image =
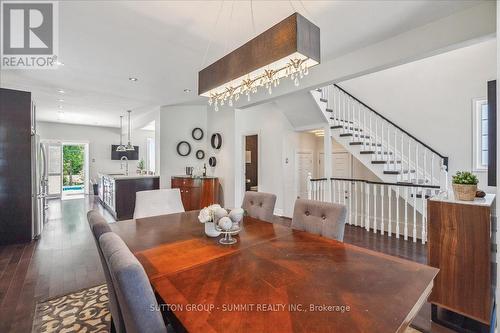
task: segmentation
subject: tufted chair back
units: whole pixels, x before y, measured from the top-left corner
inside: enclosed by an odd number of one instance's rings
[[[345,206],[340,204],[329,203],[303,199],[297,199],[295,203],[294,212],[291,226],[295,229],[304,231],[340,241],[343,241],[345,223],[347,210]]]
[[[112,231],[109,225],[100,213],[96,210],[92,210],[87,213],[87,217],[90,228],[94,237],[106,280],[108,291],[109,306],[111,314],[114,332],[119,333],[125,332],[125,329],[122,315],[120,311],[115,289],[111,277],[110,272],[100,246],[99,240],[102,235]]]
[[[248,214],[250,216],[257,219],[269,222],[273,222],[274,210],[275,205],[276,201],[276,195],[268,193],[247,191],[244,197],[242,207]]]

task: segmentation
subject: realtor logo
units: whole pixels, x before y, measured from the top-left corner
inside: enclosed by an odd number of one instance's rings
[[[57,69],[58,39],[58,2],[54,1],[38,1],[34,2],[18,1],[2,1],[1,8],[1,69]]]

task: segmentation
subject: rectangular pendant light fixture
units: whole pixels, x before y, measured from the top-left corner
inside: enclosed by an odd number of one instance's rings
[[[258,87],[264,86],[271,94],[273,86],[277,86],[281,78],[288,76],[298,85],[299,79],[308,73],[309,68],[320,63],[320,29],[298,13],[294,13],[248,42],[199,72],[198,81],[198,94],[209,98],[209,104],[215,104],[215,109],[226,102],[231,106],[233,101],[238,99],[240,95],[246,95],[249,99],[251,93],[255,93]]]

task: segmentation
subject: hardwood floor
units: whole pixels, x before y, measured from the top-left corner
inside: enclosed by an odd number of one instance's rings
[[[0,332],[30,332],[36,303],[43,300],[100,284],[105,282],[104,277],[95,244],[87,224],[86,216],[87,210],[98,208],[108,221],[112,223],[113,219],[91,196],[84,199],[62,200],[50,200],[49,216],[40,240],[26,244],[0,247]],[[376,234],[357,227],[346,226],[344,241],[355,245],[422,263],[426,263],[426,246],[421,244]],[[430,307],[427,303],[413,323],[418,327],[434,333],[445,333],[451,331],[436,325],[430,326]],[[289,226],[291,221],[285,218],[277,218],[276,222]]]

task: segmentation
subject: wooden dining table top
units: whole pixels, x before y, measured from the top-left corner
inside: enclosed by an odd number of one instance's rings
[[[403,332],[425,302],[432,288],[437,269],[283,226],[245,217],[235,245],[220,245],[218,239],[205,236],[204,227],[197,219],[198,210],[175,214],[111,223],[112,230],[120,236],[144,267],[155,291],[167,305],[169,310],[188,332]]]

